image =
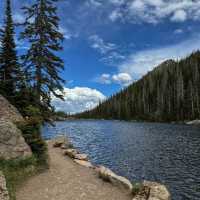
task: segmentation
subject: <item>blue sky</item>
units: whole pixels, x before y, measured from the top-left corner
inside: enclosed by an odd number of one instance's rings
[[[59,15],[61,19],[60,29],[63,33],[65,37],[64,45],[64,51],[60,53],[65,63],[65,71],[61,74],[63,78],[67,80],[65,87],[65,102],[53,99],[54,104],[59,110],[63,110],[67,112],[79,112],[93,107],[103,100],[136,80],[162,62],[168,59],[179,59],[198,49],[200,45],[200,36],[199,32],[200,26],[200,0],[62,0],[58,3]],[[13,0],[12,3],[14,20],[19,22],[24,19],[23,13],[19,8],[26,4],[30,4],[33,0]],[[26,49],[27,44],[20,41],[16,38],[19,54]],[[0,11],[3,12],[4,4],[1,0]],[[1,18],[1,24],[3,19]]]

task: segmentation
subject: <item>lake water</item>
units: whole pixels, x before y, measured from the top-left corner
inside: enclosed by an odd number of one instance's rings
[[[168,186],[174,200],[200,200],[200,127],[182,125],[178,125],[155,123],[140,123],[117,121],[91,120],[71,120],[64,122],[57,122],[55,127],[47,126],[43,127],[43,137],[49,139],[54,137],[59,134],[66,134],[77,148],[88,155],[93,163],[105,165],[118,174],[126,177],[133,181],[150,180],[160,182]]]

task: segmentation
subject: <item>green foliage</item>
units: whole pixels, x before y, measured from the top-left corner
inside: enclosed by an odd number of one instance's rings
[[[99,105],[94,109],[77,115],[74,117],[85,118],[96,118],[111,119],[134,120],[161,121],[167,122],[170,121],[178,121],[191,120],[200,118],[200,53],[199,51],[182,60],[176,62],[172,60],[166,61],[143,77],[139,80]]]
[[[21,124],[18,124],[19,129],[21,130],[24,138],[28,145],[30,146],[33,153],[35,157],[38,164],[39,165],[43,168],[47,168],[48,166],[48,161],[47,146],[45,142],[42,138],[40,130],[40,121],[38,121],[36,117],[32,117],[28,119],[27,119],[25,123]]]
[[[57,9],[55,5],[56,1],[52,0],[36,0],[33,4],[29,6],[23,7],[24,13],[26,17],[26,21],[24,24],[24,30],[21,34],[21,38],[26,41],[30,43],[30,47],[22,58],[24,61],[27,80],[32,89],[33,88],[37,98],[38,103],[44,112],[51,110],[51,94],[59,98],[62,98],[61,92],[63,91],[63,86],[64,80],[59,76],[59,72],[64,69],[64,64],[62,60],[56,55],[58,51],[62,50],[61,42],[63,41],[63,35],[58,31],[59,27],[59,19],[57,15]],[[48,113],[45,114],[48,115]]]
[[[19,67],[18,60],[16,51],[16,47],[14,39],[14,34],[15,36],[14,30],[14,26],[12,18],[11,5],[10,0],[6,0],[6,8],[4,26],[2,30],[1,31],[1,36],[0,40],[1,44],[0,49],[0,93],[2,94],[11,101],[12,101],[16,91],[18,89],[21,76],[20,65]]]
[[[4,174],[6,178],[7,184],[8,189],[10,197],[11,200],[16,200],[15,194],[16,192],[16,187],[19,185],[29,177],[37,173],[37,163],[35,158],[34,157],[30,157],[22,160],[15,159],[17,160],[7,160],[0,159],[0,170],[3,171]]]
[[[57,111],[56,113],[55,111],[55,115],[59,117],[67,117],[69,115],[67,114],[66,113],[61,111]]]
[[[144,188],[143,184],[139,183],[134,183],[133,185],[132,192],[133,196],[135,196],[140,193],[144,190]]]
[[[39,110],[40,109],[31,105],[28,105],[30,106],[26,107],[24,111],[27,116],[32,117],[36,117],[41,115],[41,111]]]

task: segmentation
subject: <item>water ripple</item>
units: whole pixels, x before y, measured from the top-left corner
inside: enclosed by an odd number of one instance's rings
[[[200,153],[200,127],[154,123],[133,123],[117,121],[106,121],[84,120],[77,121],[73,120],[65,122],[57,122],[55,127],[45,126],[43,128],[43,136],[48,139],[54,137],[59,134],[65,134],[71,139],[75,146],[83,152],[89,154],[91,160],[96,164],[102,164],[109,167],[117,173],[126,177],[127,177],[133,181],[140,181],[144,179],[148,180],[157,181],[167,185],[169,188],[174,200],[200,200],[200,161],[199,157]]]

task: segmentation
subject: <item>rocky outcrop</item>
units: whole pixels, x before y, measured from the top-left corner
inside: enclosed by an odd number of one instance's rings
[[[5,118],[3,119],[9,120],[15,123],[18,122],[24,121],[23,120],[23,118],[16,108],[7,101],[9,100],[6,100],[1,94],[0,97],[0,118]]]
[[[0,200],[9,200],[9,196],[6,184],[6,180],[2,172],[0,170]]]
[[[165,200],[170,200],[171,198],[170,194],[166,187],[165,186],[155,182],[144,181],[142,185],[142,189],[141,190],[133,199],[134,200]]]
[[[1,118],[0,121],[0,158],[7,160],[10,159],[24,158],[28,157],[32,155],[32,153],[29,146],[26,143],[23,137],[22,136],[21,132],[16,126],[13,122],[10,121],[5,119],[6,118]]]
[[[107,181],[113,184],[114,185],[118,186],[118,187],[127,189],[131,191],[133,186],[132,185],[130,181],[124,177],[116,175],[114,172],[107,168],[103,166],[99,166],[101,167],[97,167],[96,170],[98,173],[100,178],[101,178],[105,181]]]

